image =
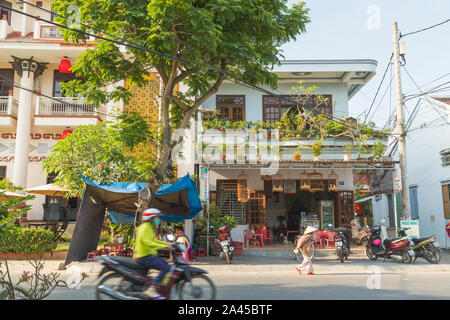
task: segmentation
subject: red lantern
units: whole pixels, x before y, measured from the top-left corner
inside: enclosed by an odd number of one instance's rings
[[[72,131],[70,130],[64,130],[60,138],[61,139],[63,139],[67,137],[68,135],[72,133]]]
[[[67,59],[62,59],[58,68],[59,72],[64,73],[72,73],[72,71],[70,70],[72,66],[69,60]]]

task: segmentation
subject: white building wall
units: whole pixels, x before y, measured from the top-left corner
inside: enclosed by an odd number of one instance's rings
[[[442,247],[450,248],[450,241],[445,230],[446,220],[443,213],[444,212],[442,194],[442,183],[446,181],[450,181],[450,166],[443,167],[439,152],[450,147],[450,125],[443,125],[444,121],[434,108],[429,105],[426,101],[422,100],[417,113],[410,125],[410,131],[406,136],[407,167],[408,173],[408,184],[411,186],[417,186],[417,190],[419,210],[419,224],[421,237],[435,235],[438,237],[438,241]],[[450,105],[447,110],[440,108],[438,110],[447,121],[450,121]],[[420,127],[426,124],[423,128]]]

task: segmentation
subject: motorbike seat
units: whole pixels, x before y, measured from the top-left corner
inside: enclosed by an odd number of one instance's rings
[[[109,258],[116,262],[120,263],[120,264],[132,269],[144,271],[144,270],[148,270],[148,268],[141,265],[135,260],[131,258],[122,257],[114,256],[110,256]]]
[[[404,238],[397,237],[395,238],[386,239],[383,241],[383,245],[386,246],[390,245],[391,244],[399,241]]]

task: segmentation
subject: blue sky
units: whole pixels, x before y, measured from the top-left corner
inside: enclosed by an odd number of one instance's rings
[[[373,59],[378,61],[377,74],[361,91],[350,100],[349,105],[351,115],[356,116],[368,109],[371,103],[393,50],[392,37],[392,25],[394,21],[398,21],[399,31],[403,34],[424,28],[446,20],[450,18],[450,0],[371,0],[310,0],[305,2],[310,11],[311,22],[307,25],[307,31],[295,41],[283,46],[285,59]],[[450,22],[443,25],[424,32],[408,36],[403,39],[406,45],[406,68],[417,83],[421,86],[433,80],[450,72]],[[370,114],[377,126],[383,126],[386,121],[391,110],[395,109],[395,86],[393,81],[391,90],[387,89],[391,75],[389,70]],[[402,82],[403,92],[407,94],[420,92],[402,69]],[[422,87],[422,89],[431,88],[450,80],[450,74],[441,79]],[[406,103],[405,110],[406,117],[411,113],[418,99],[413,99]],[[371,115],[380,102],[377,112]],[[386,95],[382,101],[381,98],[386,91]],[[450,94],[449,90],[441,94]],[[293,3],[298,1],[288,1]]]

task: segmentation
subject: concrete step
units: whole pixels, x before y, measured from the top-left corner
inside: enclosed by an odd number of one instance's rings
[[[288,250],[254,249],[255,250],[249,249],[244,249],[242,253],[243,256],[268,257],[284,257],[288,258],[290,257],[295,258],[292,249]],[[314,256],[316,258],[332,258],[336,257],[336,249],[316,249]],[[366,256],[365,248],[351,248],[351,256]]]

